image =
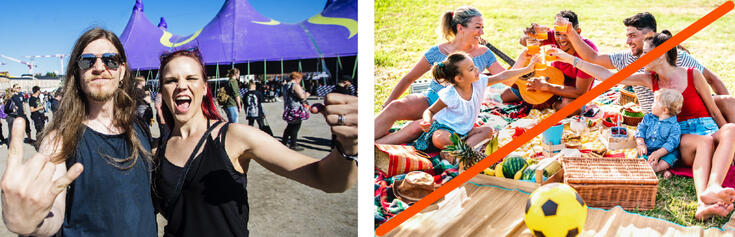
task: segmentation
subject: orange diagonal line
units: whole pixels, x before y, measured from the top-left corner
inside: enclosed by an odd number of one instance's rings
[[[382,236],[394,228],[447,194],[448,193],[466,182],[474,176],[532,139],[567,116],[626,78],[656,58],[662,55],[669,50],[732,10],[734,5],[732,1],[728,1],[723,4],[689,26],[665,42],[615,74],[600,84],[573,101],[568,105],[553,114],[520,136],[504,146],[470,168],[402,212],[392,218],[376,229],[376,234]]]

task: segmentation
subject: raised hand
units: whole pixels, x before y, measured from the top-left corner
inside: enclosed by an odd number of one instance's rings
[[[321,112],[324,116],[327,123],[330,125],[332,133],[337,136],[337,140],[342,146],[343,151],[348,155],[357,154],[358,114],[358,100],[356,96],[347,95],[335,93],[330,93],[325,98],[325,105],[321,104],[314,104],[311,109],[312,114]]]
[[[575,56],[570,55],[567,53],[557,48],[549,48],[551,49],[547,49],[547,54],[551,55],[552,56],[556,56],[558,61],[564,62],[569,64],[573,64]]]
[[[53,180],[57,165],[51,162],[49,154],[36,153],[27,161],[23,163],[23,143],[25,124],[23,118],[16,118],[12,125],[12,139],[10,143],[5,171],[0,184],[2,191],[2,208],[3,220],[10,231],[23,235],[31,234],[42,222],[48,215],[57,196],[64,191],[69,184],[80,175],[83,169],[82,164],[75,164],[60,178]]]

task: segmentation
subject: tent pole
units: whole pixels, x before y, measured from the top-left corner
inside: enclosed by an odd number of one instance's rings
[[[267,64],[265,58],[264,61],[264,76],[263,78],[264,82],[267,82],[267,66],[266,68]]]
[[[339,55],[337,55],[337,63],[339,67],[339,68],[343,68],[342,63],[341,65],[341,61]]]
[[[341,68],[341,64],[339,55],[337,55],[336,69],[335,78],[335,83],[336,85],[340,77],[339,70]]]
[[[250,64],[248,59],[247,64],[247,73],[249,76],[250,72]]]
[[[299,60],[298,69],[299,72],[302,72],[302,67],[301,60]]]
[[[281,75],[282,77],[284,72],[283,67],[283,58],[281,58]]]
[[[353,68],[352,77],[353,81],[355,79],[355,75],[357,68],[357,64],[358,60],[356,56],[355,58],[355,62]]]
[[[216,77],[219,78],[220,78],[219,69],[219,65],[217,61],[216,66]]]

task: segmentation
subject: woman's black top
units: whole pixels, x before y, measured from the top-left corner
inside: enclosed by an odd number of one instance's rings
[[[249,211],[246,187],[247,182],[246,175],[235,170],[225,150],[225,138],[229,123],[224,124],[214,140],[208,133],[220,123],[218,122],[211,126],[200,140],[204,147],[201,153],[189,159],[184,167],[179,167],[169,162],[164,156],[166,149],[165,143],[159,151],[157,158],[158,164],[154,172],[155,178],[155,188],[159,209],[168,222],[164,229],[164,236],[248,236],[247,224]],[[177,188],[180,184],[180,191],[177,196]],[[180,175],[186,175],[185,179],[181,179]],[[200,150],[195,148],[193,154]]]

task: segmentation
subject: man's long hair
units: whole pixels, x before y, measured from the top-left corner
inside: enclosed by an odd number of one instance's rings
[[[82,72],[77,64],[84,49],[92,42],[99,39],[106,39],[114,45],[120,55],[121,65],[125,65],[122,82],[113,94],[112,100],[114,104],[112,125],[119,128],[123,129],[131,151],[129,157],[118,158],[109,156],[98,151],[106,161],[117,168],[125,170],[134,167],[140,153],[149,161],[151,158],[150,152],[145,149],[136,134],[134,126],[136,117],[134,112],[136,107],[134,99],[130,96],[135,88],[135,82],[131,76],[124,48],[119,39],[114,33],[100,28],[94,28],[81,35],[74,45],[67,68],[63,89],[64,93],[58,110],[54,115],[52,121],[44,130],[43,134],[44,140],[51,130],[56,132],[55,139],[51,144],[58,144],[59,140],[63,146],[60,152],[50,159],[55,162],[61,162],[75,155],[77,148],[78,142],[85,129],[82,122],[86,120],[89,113],[88,103],[90,99],[82,90],[81,84],[83,80],[81,78]]]

